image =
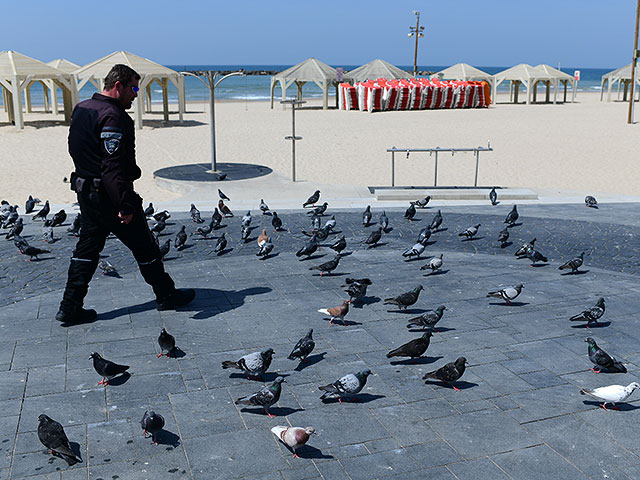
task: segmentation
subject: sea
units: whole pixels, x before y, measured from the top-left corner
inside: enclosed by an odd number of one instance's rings
[[[215,91],[216,100],[247,101],[264,101],[270,99],[270,87],[271,75],[246,75],[244,76],[231,76],[220,82]],[[172,69],[178,71],[197,71],[212,70],[220,72],[239,71],[256,71],[279,72],[288,68],[292,65],[166,65]],[[580,70],[580,80],[578,84],[577,92],[600,91],[601,77],[616,68],[600,68],[560,67],[562,71],[573,76],[576,70]],[[185,80],[186,101],[191,102],[207,102],[209,98],[209,89],[197,78],[187,76]],[[308,98],[321,97],[322,93],[319,87],[313,83],[306,83],[303,89],[303,97]],[[32,105],[43,105],[42,87],[32,86]],[[162,103],[162,90],[158,84],[154,83],[152,87],[152,103]],[[88,82],[80,92],[80,100],[88,98],[97,90]],[[441,71],[449,66],[426,65],[417,67],[419,72],[434,72]],[[177,103],[177,89],[170,82],[169,87],[169,103]],[[486,67],[476,67],[490,74],[495,74],[510,67]],[[345,72],[356,68],[360,65],[335,65],[343,68]],[[499,86],[498,91],[508,91],[510,83],[504,82]],[[296,87],[288,88],[287,96],[291,98],[296,95]],[[278,85],[273,93],[277,101],[281,98],[281,92]],[[412,71],[412,66],[397,65],[401,70]],[[334,94],[332,88],[330,95]]]

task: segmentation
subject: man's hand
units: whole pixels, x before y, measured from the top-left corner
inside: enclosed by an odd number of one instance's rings
[[[132,221],[133,217],[133,214],[128,214],[126,215],[119,211],[118,216],[121,220],[120,219],[120,223],[128,224]]]

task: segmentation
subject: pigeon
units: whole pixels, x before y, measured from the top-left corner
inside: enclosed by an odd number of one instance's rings
[[[186,226],[182,225],[180,230],[177,233],[174,240],[174,247],[179,251],[183,249],[185,247],[187,240],[188,237],[186,233]]]
[[[422,242],[419,242],[415,244],[404,252],[402,254],[403,257],[406,257],[410,259],[414,257],[419,258],[422,253],[423,253],[425,249],[426,241]]]
[[[316,190],[313,195],[312,195],[308,198],[306,202],[303,203],[303,208],[306,208],[307,206],[314,205],[319,200],[320,196],[320,190]]]
[[[372,284],[371,280],[367,278],[355,279],[347,278],[343,287],[347,286],[345,292],[349,294],[350,298],[350,303],[354,303],[354,300],[359,300],[363,298],[366,294],[368,286]]]
[[[571,274],[579,273],[579,269],[583,263],[584,251],[580,255],[566,262],[558,268],[560,270],[571,269]]]
[[[148,438],[147,432],[149,433],[152,439],[152,444],[157,445],[156,435],[162,430],[165,424],[165,420],[161,415],[157,414],[153,411],[145,411],[140,423],[143,430],[143,437]]]
[[[3,225],[1,227],[5,229],[8,228],[14,224],[20,218],[18,212],[18,207],[16,204],[12,209],[9,214],[6,218]]]
[[[365,210],[362,215],[362,223],[364,227],[368,226],[372,218],[371,208],[368,204]]]
[[[80,233],[81,227],[81,214],[77,214],[74,219],[71,226],[67,228],[67,232],[72,235],[77,237]]]
[[[512,210],[508,213],[503,223],[508,224],[509,227],[515,226],[514,225],[519,217],[516,204],[515,206],[514,204]]]
[[[335,215],[332,215],[330,219],[326,222],[324,228],[330,231],[331,230],[335,229],[336,225],[337,221],[336,223]]]
[[[605,302],[604,298],[600,297],[597,301],[596,305],[578,314],[571,317],[569,321],[587,321],[586,327],[590,329],[590,325],[593,321],[598,326],[598,320],[602,317],[605,312]]]
[[[383,304],[390,304],[397,305],[401,310],[403,306],[405,310],[410,306],[416,303],[418,299],[420,292],[424,289],[422,285],[419,285],[411,291],[403,293],[397,297],[393,297],[385,299]]]
[[[388,228],[389,224],[389,220],[384,210],[383,211],[379,218],[379,224],[382,230],[386,232]]]
[[[523,258],[527,255],[526,254],[529,249],[533,249],[535,244],[536,238],[533,238],[530,242],[526,243],[525,243],[513,254],[519,258]]]
[[[220,200],[224,200],[231,201],[229,197],[228,197],[219,189],[218,188],[218,193]]]
[[[103,275],[113,275],[117,274],[117,270],[116,269],[111,263],[106,260],[100,260],[98,264],[98,268],[102,271]]]
[[[307,232],[303,230],[304,231],[301,232],[307,236],[311,237],[315,236],[317,240],[318,240],[322,241],[327,239],[331,229],[326,225],[325,226],[319,229],[315,229],[311,232]]]
[[[305,445],[309,439],[311,435],[316,433],[314,428],[310,426],[305,428],[299,427],[279,426],[271,427],[271,432],[288,447],[294,452],[294,458],[300,458],[296,452],[297,449]]]
[[[218,205],[219,210],[223,217],[232,217],[234,216],[232,212],[227,205],[224,204],[223,200],[219,200]]]
[[[153,215],[155,211],[154,207],[152,202],[150,202],[148,206],[144,211],[144,213],[145,217],[149,217]]]
[[[495,187],[493,187],[489,193],[489,199],[491,203],[492,206],[495,206],[497,203],[497,193]]]
[[[321,220],[319,216],[314,215],[312,218],[312,230],[315,231],[319,230],[321,227]]]
[[[169,253],[171,245],[171,240],[167,239],[163,245],[159,246],[159,250],[162,260]]]
[[[418,316],[408,320],[407,328],[411,328],[416,327],[433,329],[436,333],[435,325],[439,322],[443,315],[446,306],[441,305],[435,310],[429,310]]]
[[[404,214],[404,218],[409,219],[407,220],[412,221],[416,214],[416,208],[415,206],[412,202],[409,207],[406,210]]]
[[[202,227],[198,227],[195,232],[192,232],[191,235],[197,234],[202,236],[203,238],[207,239],[209,234],[211,234],[214,229],[214,223],[215,222],[211,221],[208,226]]]
[[[126,372],[130,367],[127,365],[120,365],[103,358],[98,352],[93,352],[90,357],[93,361],[93,366],[95,370],[103,379],[97,385],[109,385],[109,381],[113,378]]]
[[[334,259],[328,261],[316,266],[309,267],[309,270],[320,270],[320,276],[322,276],[324,272],[331,276],[331,272],[336,269],[339,263],[340,257],[341,255],[338,253]]]
[[[14,244],[19,251],[20,249],[20,253],[23,254],[23,249],[29,246],[28,242],[22,237],[18,234],[14,235]]]
[[[585,197],[585,203],[586,207],[596,207],[597,205],[597,201],[595,197],[589,195]]]
[[[310,329],[305,336],[300,339],[296,344],[291,352],[287,358],[291,360],[299,359],[303,363],[315,347],[315,343],[312,337],[313,329]]]
[[[166,228],[166,221],[161,218],[161,219],[155,223],[151,229],[151,232],[159,234],[161,232]]]
[[[218,227],[221,223],[223,218],[217,207],[215,207],[212,216],[211,220],[211,224],[212,224],[214,229]]]
[[[380,226],[375,231],[371,232],[367,239],[363,242],[369,246],[366,248],[370,248],[375,247],[380,240],[382,235],[383,228],[384,227]]]
[[[242,217],[241,222],[242,227],[249,227],[252,221],[252,217],[250,211],[246,211],[248,212]]]
[[[200,224],[200,223],[204,223],[204,221],[201,217],[201,213],[200,212],[195,205],[192,202],[190,210],[190,215],[193,222]]]
[[[536,262],[542,262],[547,263],[548,259],[538,251],[532,248],[531,248],[527,250],[526,257],[530,259],[532,263],[531,265],[532,267],[534,266]]]
[[[419,233],[417,240],[417,242],[422,243],[426,243],[430,239],[431,235],[431,231],[428,227],[424,227]]]
[[[47,200],[42,208],[37,213],[33,215],[32,219],[34,220],[39,219],[46,220],[47,215],[50,213],[50,209],[49,200]]]
[[[424,333],[421,337],[414,339],[387,353],[387,358],[398,357],[410,357],[411,361],[414,362],[416,358],[421,358],[429,346],[432,333],[429,331]]]
[[[498,242],[502,243],[501,244],[501,248],[504,248],[509,238],[509,231],[506,227],[504,229],[500,231],[498,238]]]
[[[330,316],[330,325],[333,325],[333,320],[339,320],[344,324],[344,317],[348,314],[349,310],[349,300],[344,300],[342,304],[338,306],[324,309],[320,309],[317,311],[326,315]]]
[[[318,216],[322,215],[326,212],[328,205],[327,201],[323,203],[323,204],[314,208],[313,210],[306,212],[309,215],[314,215]]]
[[[610,403],[615,410],[620,410],[615,404],[623,402],[637,389],[640,388],[640,384],[636,382],[633,382],[626,386],[619,385],[613,385],[592,389],[581,389],[579,394],[592,396],[598,400],[605,402],[600,406],[607,411],[606,404]]]
[[[236,405],[243,404],[253,406],[260,406],[264,408],[265,412],[271,418],[276,417],[269,412],[270,407],[277,403],[280,397],[282,389],[282,383],[286,381],[282,376],[278,376],[271,385],[265,387],[259,391],[248,396],[238,398],[235,402]]]
[[[163,211],[153,214],[152,216],[156,222],[160,222],[161,221],[166,222],[171,216],[167,210],[163,210]]]
[[[523,288],[523,284],[519,284],[519,285],[507,287],[497,291],[488,292],[487,297],[491,297],[500,298],[504,300],[509,306],[513,300],[519,296]]]
[[[67,216],[67,215],[64,209],[54,214],[51,220],[51,226],[54,227],[62,225],[62,223],[66,220]]]
[[[257,239],[258,246],[261,246],[268,241],[268,237],[266,233],[266,228],[263,228],[261,233],[260,234]]]
[[[40,442],[51,451],[50,453],[63,459],[71,466],[82,461],[73,450],[61,424],[42,413],[38,418],[39,422],[37,431]]]
[[[267,238],[267,241],[261,245],[257,254],[255,254],[263,259],[263,260],[267,258],[269,254],[273,251],[274,247],[269,238]]]
[[[21,253],[30,257],[29,261],[33,261],[34,256],[37,261],[38,259],[38,255],[44,254],[46,253],[50,253],[50,250],[42,249],[28,245],[22,245],[22,242],[26,242],[20,237],[21,242],[21,246],[19,249]],[[17,241],[14,239],[14,243]]]
[[[249,378],[254,377],[259,377],[267,371],[271,363],[273,354],[276,353],[270,347],[260,352],[254,352],[241,357],[241,358],[236,361],[222,361],[222,369],[235,368],[246,372]]]
[[[343,236],[329,247],[330,248],[338,253],[340,253],[345,249],[347,245],[346,240],[344,234]]]
[[[451,385],[455,391],[461,391],[453,385],[464,373],[466,364],[468,363],[465,357],[459,357],[455,362],[451,362],[436,370],[428,373],[423,376],[424,380],[433,379],[439,380],[444,383]]]
[[[479,226],[480,228],[481,224],[476,225],[468,228],[464,231],[458,234],[458,236],[464,236],[468,239],[470,239],[474,237],[478,232]]]
[[[214,249],[214,252],[218,255],[222,254],[225,249],[227,245],[227,241],[225,233],[223,233],[218,239],[218,240]]]
[[[297,257],[302,257],[303,255],[307,256],[307,258],[311,256],[314,252],[316,252],[318,248],[318,244],[316,240],[316,235],[312,236],[308,243],[299,250],[296,254]]]
[[[274,229],[274,233],[282,229],[283,222],[276,212],[274,212],[276,211],[272,212],[272,225]]]
[[[411,204],[416,208],[425,208],[429,202],[431,198],[428,194],[427,196],[422,199],[418,199],[417,201],[412,201]]]
[[[589,358],[596,368],[591,368],[592,371],[596,373],[600,373],[602,368],[611,371],[622,373],[627,373],[626,367],[620,362],[608,354],[597,345],[594,339],[589,337],[584,340],[589,344],[588,351]]]
[[[262,198],[259,207],[259,208],[264,216],[269,210],[269,208],[268,206],[264,201]]]
[[[56,239],[54,236],[54,232],[50,220],[46,220],[44,223],[43,228],[43,241],[49,244],[51,244],[55,243]]]
[[[248,241],[251,232],[251,228],[248,226],[242,226],[241,233],[241,239],[246,242]]]
[[[162,328],[161,332],[158,338],[158,343],[160,347],[161,353],[157,355],[158,358],[163,356],[167,351],[166,356],[171,359],[171,353],[175,350],[176,346],[175,338],[167,332],[165,328]]]
[[[360,392],[364,387],[367,381],[367,377],[372,373],[369,369],[365,369],[356,373],[348,374],[342,377],[333,383],[319,387],[319,390],[325,392],[320,396],[321,400],[337,396],[340,403],[342,403],[342,398],[352,398]]]
[[[442,223],[443,222],[443,218],[440,210],[438,210],[438,211],[434,217],[429,227],[431,231],[438,231],[438,230]]]
[[[23,220],[24,219],[20,218],[11,226],[11,228],[9,231],[6,235],[6,239],[8,240],[14,238],[17,234],[18,236],[21,234],[24,227]]]
[[[438,257],[432,257],[429,262],[421,267],[420,270],[424,270],[431,269],[432,273],[438,270],[442,267],[443,263],[443,254],[439,254],[441,255]]]
[[[32,213],[35,207],[36,203],[31,194],[28,198],[25,204],[25,214],[29,214]]]

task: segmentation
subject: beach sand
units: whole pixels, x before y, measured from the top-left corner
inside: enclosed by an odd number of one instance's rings
[[[479,185],[616,194],[640,195],[640,164],[635,160],[640,147],[640,125],[626,124],[628,104],[620,102],[599,102],[599,93],[579,92],[576,103],[519,105],[508,104],[506,95],[498,96],[498,104],[488,109],[397,111],[373,113],[356,111],[322,110],[318,100],[312,100],[296,113],[296,134],[304,138],[296,144],[298,179],[310,182],[366,186],[390,185],[391,171],[389,148],[469,147],[490,145],[496,150],[480,154]],[[75,202],[75,195],[62,180],[74,169],[66,148],[68,127],[62,124],[62,116],[35,112],[25,115],[26,128],[20,132],[7,122],[6,114],[0,110],[0,142],[3,169],[0,178],[0,197],[23,205],[28,193],[59,204]],[[291,133],[291,112],[276,104],[271,111],[268,102],[216,102],[217,161],[261,164],[290,179],[291,171],[291,144],[283,138]],[[168,124],[163,124],[159,105],[154,105],[157,113],[145,114],[146,127],[136,132],[137,161],[143,171],[143,177],[136,182],[136,190],[148,201],[174,201],[179,195],[156,187],[153,171],[167,166],[211,162],[207,102],[189,104],[184,124],[180,126],[175,113]],[[433,185],[434,158],[425,153],[414,153],[408,159],[404,154],[396,155],[396,185]],[[472,153],[439,154],[438,185],[473,185],[475,162]]]

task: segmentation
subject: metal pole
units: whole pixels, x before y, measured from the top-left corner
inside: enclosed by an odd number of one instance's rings
[[[477,187],[478,174],[479,156],[479,150],[476,150],[475,152],[476,162],[475,177],[474,186]]]
[[[635,80],[636,66],[638,54],[638,38],[640,18],[640,0],[638,0],[637,4],[636,15],[636,21],[635,32],[634,45],[632,65],[631,82],[631,87],[629,108],[628,113],[628,122],[629,124],[633,123],[634,119],[634,94]]]
[[[391,177],[391,185],[392,187],[395,186],[395,151],[392,151],[391,154],[391,164],[392,168]],[[394,147],[393,147],[394,149],[396,148]]]
[[[419,12],[416,13],[417,19],[416,25],[415,40],[414,61],[414,70],[413,72],[414,78],[417,74],[417,60],[418,42],[420,29],[419,28],[419,22],[420,16]]]
[[[438,150],[435,150],[435,162],[434,181],[434,187],[437,186],[437,179],[438,161]]]
[[[292,103],[292,158],[292,181],[294,182],[296,181],[295,164],[295,129],[295,103]]]
[[[207,72],[207,76],[209,84],[210,96],[209,100],[210,112],[210,123],[211,145],[211,159],[212,171],[215,172],[217,171],[216,155],[215,136],[215,73],[211,71]]]

